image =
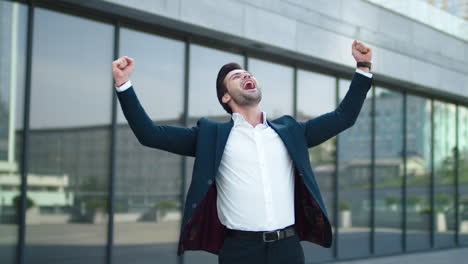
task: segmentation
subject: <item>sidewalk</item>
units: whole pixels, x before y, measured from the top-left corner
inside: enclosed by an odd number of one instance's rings
[[[430,252],[410,253],[402,255],[383,257],[378,257],[359,260],[332,262],[329,264],[397,264],[435,264],[456,263],[454,264],[463,263],[468,263],[468,248],[466,247],[464,248],[448,249],[442,250],[438,250]]]

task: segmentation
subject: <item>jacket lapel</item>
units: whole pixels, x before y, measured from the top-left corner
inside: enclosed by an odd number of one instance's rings
[[[214,173],[215,177],[218,170],[220,163],[229,134],[233,126],[233,122],[232,118],[230,122],[217,124],[217,135],[216,142],[215,161],[215,165],[214,169],[215,175]]]
[[[289,153],[292,160],[293,160],[294,164],[297,164],[297,160],[296,156],[297,152],[294,144],[293,143],[293,136],[291,132],[288,128],[287,126],[280,124],[275,123],[268,121],[267,120],[268,123],[275,131],[280,137],[285,145]]]

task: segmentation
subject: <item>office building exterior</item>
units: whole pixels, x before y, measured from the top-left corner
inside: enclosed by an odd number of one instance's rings
[[[398,12],[379,1],[367,0],[302,1],[298,0],[230,0],[208,1],[175,0],[141,1],[105,0],[14,1],[0,0],[0,263],[217,263],[217,257],[207,252],[188,252],[180,258],[176,253],[182,208],[191,178],[193,159],[142,146],[134,136],[116,100],[110,62],[124,54],[135,59],[136,67],[132,80],[141,103],[154,122],[165,125],[194,126],[201,116],[220,121],[230,120],[216,99],[215,80],[218,69],[227,62],[237,62],[256,76],[263,89],[262,108],[271,120],[286,113],[303,121],[333,110],[346,93],[355,67],[351,52],[351,42],[357,38],[374,48],[374,82],[355,126],[310,151],[310,158],[333,225],[334,239],[332,248],[326,249],[303,241],[306,263],[371,257],[464,246],[468,245],[468,34],[463,34],[467,21],[454,21],[461,29],[448,32]]]

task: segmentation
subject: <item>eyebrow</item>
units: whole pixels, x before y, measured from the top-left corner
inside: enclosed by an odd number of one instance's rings
[[[249,71],[245,71],[243,72],[238,72],[232,75],[230,78],[231,79],[237,75],[241,74],[242,73],[248,73],[252,75]]]

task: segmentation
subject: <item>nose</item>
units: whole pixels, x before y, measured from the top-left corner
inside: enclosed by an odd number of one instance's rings
[[[251,75],[251,74],[246,72],[245,74],[244,72],[243,78],[245,79],[253,77]]]

